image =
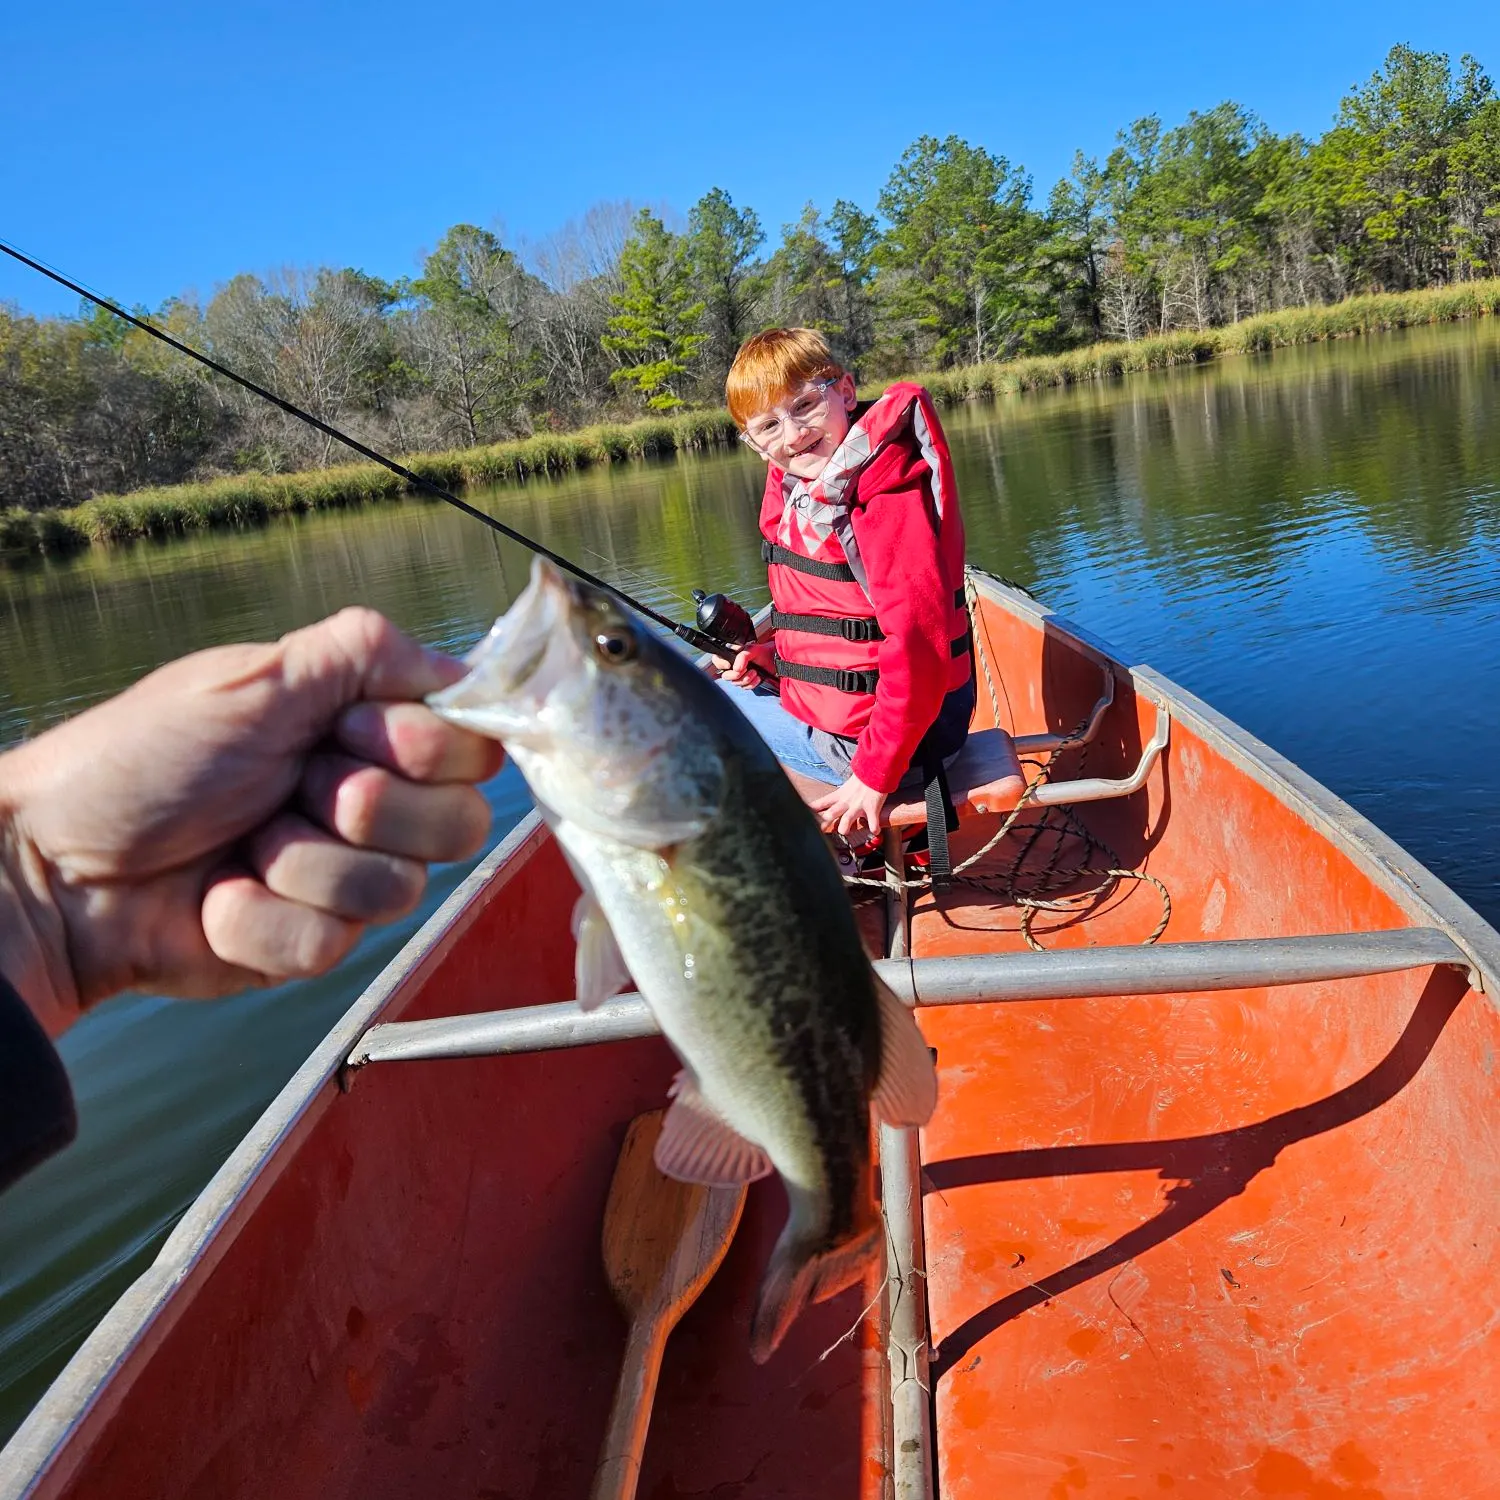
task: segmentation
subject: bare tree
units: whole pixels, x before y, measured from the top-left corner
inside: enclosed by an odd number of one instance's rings
[[[534,297],[531,309],[532,325],[549,404],[567,418],[576,419],[596,414],[610,393],[609,373],[615,364],[601,343],[613,310],[610,298],[620,290],[619,263],[638,207],[627,200],[595,204],[581,219],[571,221],[543,240],[522,243],[521,254],[526,266],[545,288]]]
[[[1122,244],[1116,243],[1108,247],[1102,258],[1100,284],[1100,308],[1105,329],[1111,336],[1129,340],[1139,339],[1149,331],[1151,291],[1147,277],[1130,264]]]
[[[382,354],[389,348],[389,330],[383,315],[393,299],[392,288],[357,271],[322,268],[310,272],[282,269],[263,280],[247,274],[234,279],[215,296],[205,313],[204,328],[210,348],[229,364],[331,425],[339,425],[347,412],[366,401],[378,376]],[[330,463],[336,440],[246,398],[243,415],[265,444],[267,460],[294,459],[308,452],[321,467]]]

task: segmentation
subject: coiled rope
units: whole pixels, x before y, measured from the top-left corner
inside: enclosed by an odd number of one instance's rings
[[[1160,879],[1147,871],[1126,868],[1116,851],[1098,835],[1086,828],[1069,805],[1052,805],[1040,809],[1040,816],[1022,821],[1041,787],[1052,779],[1060,755],[1077,747],[1080,772],[1085,768],[1089,747],[1084,738],[1092,715],[1088,715],[1043,759],[1022,761],[1032,773],[1020,798],[982,847],[953,868],[952,883],[984,891],[1019,910],[1019,930],[1029,949],[1044,951],[1033,930],[1038,913],[1062,913],[1066,918],[1048,931],[1080,921],[1101,908],[1129,880],[1154,886],[1162,902],[1161,917],[1141,945],[1155,944],[1165,931],[1172,913],[1171,893]],[[965,592],[977,662],[983,674],[995,724],[1002,725],[1000,694],[982,626],[979,595],[971,569],[965,568]],[[931,886],[927,875],[897,881],[845,874],[847,885],[888,889],[895,883],[908,890]],[[1002,868],[979,868],[1009,835],[1019,836],[1018,849]],[[1079,881],[1090,878],[1096,883],[1076,890]],[[1032,858],[1040,851],[1040,867]],[[1072,859],[1063,857],[1071,847]]]

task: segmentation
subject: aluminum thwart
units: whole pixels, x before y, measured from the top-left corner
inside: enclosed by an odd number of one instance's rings
[[[1320,982],[1444,964],[1474,971],[1475,963],[1451,937],[1437,928],[1418,927],[1388,931],[1091,949],[946,958],[876,960],[875,971],[906,1003],[923,1006],[1191,993]],[[371,1026],[348,1056],[347,1066],[353,1070],[374,1062],[468,1057],[552,1050],[655,1035],[660,1028],[641,997],[626,992],[587,1012],[573,1001],[413,1022]]]

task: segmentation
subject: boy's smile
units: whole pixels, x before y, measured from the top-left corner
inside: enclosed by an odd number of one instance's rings
[[[754,414],[745,424],[744,439],[757,453],[799,479],[815,480],[847,435],[856,398],[853,378],[846,373],[835,381],[809,381],[776,406]]]

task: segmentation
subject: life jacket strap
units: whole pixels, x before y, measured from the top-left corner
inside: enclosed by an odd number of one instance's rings
[[[832,617],[781,612],[773,610],[771,617],[772,628],[778,630],[793,630],[823,636],[835,637],[854,642],[878,642],[886,638],[874,617]]]
[[[853,694],[872,694],[879,679],[879,669],[859,671],[816,666],[783,660],[778,653],[774,660],[776,674],[782,678],[833,688],[838,691]]]
[[[773,664],[779,677],[835,688],[839,691],[854,694],[874,693],[880,674],[878,668],[860,671],[824,667],[788,661],[776,653]],[[950,653],[953,659],[961,658],[970,651],[970,639],[967,634],[950,641]],[[839,632],[828,630],[817,633],[831,635]],[[838,621],[824,622],[838,625]]]
[[[761,546],[762,559],[768,565],[775,564],[828,581],[855,583],[859,582],[850,566],[846,563],[823,562],[808,558],[764,539]]]

